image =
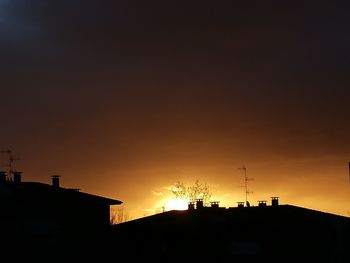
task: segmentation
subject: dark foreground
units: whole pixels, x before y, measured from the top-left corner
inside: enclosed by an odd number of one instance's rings
[[[42,225],[35,231],[25,233],[18,228],[15,233],[8,231],[4,227],[2,238],[4,242],[1,250],[4,257],[10,256],[11,259],[36,259],[48,262],[74,260],[95,260],[99,262],[104,262],[126,260],[152,260],[181,261],[186,260],[221,262],[306,262],[350,262],[350,219],[317,211],[286,205],[287,206],[268,207],[235,208],[231,209],[211,208],[189,211],[172,211],[120,224],[109,228],[92,230],[87,227],[80,230],[56,230],[56,232],[47,232]]]

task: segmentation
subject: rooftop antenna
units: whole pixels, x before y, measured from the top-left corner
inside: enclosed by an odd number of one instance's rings
[[[248,195],[254,192],[250,192],[248,189],[248,181],[255,180],[252,178],[248,178],[247,175],[247,168],[244,166],[241,167],[237,169],[245,171],[244,172],[244,186],[241,187],[245,187],[245,202],[248,207],[250,206],[250,203],[248,201]]]
[[[19,158],[13,157],[12,153],[13,152],[9,149],[5,150],[1,150],[0,152],[3,153],[8,154],[9,162],[9,163],[5,165],[0,165],[3,167],[8,167],[9,171],[7,176],[9,181],[12,181],[12,174],[16,171],[14,167],[14,161],[20,160]]]

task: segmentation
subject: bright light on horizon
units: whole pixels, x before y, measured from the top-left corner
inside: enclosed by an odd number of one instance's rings
[[[174,199],[169,199],[167,202],[167,207],[166,205],[167,210],[187,210],[188,208],[188,201],[183,199],[173,198]]]

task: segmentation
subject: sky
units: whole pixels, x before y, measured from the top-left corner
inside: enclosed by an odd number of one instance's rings
[[[342,1],[308,1],[302,4],[291,1],[253,1],[133,0],[124,1],[62,0],[0,0],[0,122],[0,146],[2,150],[10,149],[19,160],[15,161],[15,168],[23,172],[23,180],[50,183],[50,176],[60,174],[62,186],[121,200],[131,219],[159,212],[172,195],[170,189],[178,181],[191,185],[197,180],[208,185],[214,198],[223,206],[230,207],[245,199],[243,170],[238,168],[245,166],[249,178],[250,202],[256,205],[258,200],[270,200],[270,196],[280,196],[280,204],[290,204],[350,216],[350,189],[348,167],[350,156],[350,88],[349,62],[350,56],[350,17]],[[2,152],[0,159],[5,165],[8,157]]]

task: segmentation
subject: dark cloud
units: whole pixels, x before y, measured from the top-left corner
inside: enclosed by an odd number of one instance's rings
[[[268,109],[285,105],[294,111],[295,107],[303,109],[311,102],[320,110],[324,103],[342,107],[347,90],[348,77],[347,70],[349,36],[348,32],[349,18],[340,6],[334,3],[312,4],[308,3],[298,7],[273,1],[244,3],[237,1],[224,1],[216,5],[209,1],[106,1],[102,4],[95,1],[3,1],[1,9],[3,15],[1,29],[2,34],[1,53],[6,94],[14,100],[21,96],[31,100],[57,102],[56,108],[61,102],[69,105],[79,98],[82,103],[97,99],[97,104],[104,103],[105,97],[116,99],[118,105],[130,97],[139,103],[150,94],[154,99],[154,105],[163,101],[171,104],[173,97],[192,97],[192,104],[211,101],[213,105],[237,103],[245,99],[251,107],[262,105]],[[339,99],[340,105],[333,102]]]

